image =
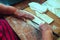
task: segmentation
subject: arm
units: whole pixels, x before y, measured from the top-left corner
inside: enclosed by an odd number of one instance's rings
[[[6,14],[11,15],[9,14],[14,14],[14,13],[17,9],[15,7],[9,6],[3,5],[5,4],[0,4],[0,14]]]
[[[20,11],[16,8],[11,6],[7,6],[2,4],[0,4],[0,16],[1,14],[4,15],[13,15],[14,17],[21,18],[25,18],[32,19],[35,18],[31,15],[25,12],[21,11]]]
[[[40,27],[42,30],[42,40],[53,40],[53,34],[51,28],[50,29],[51,26],[47,24],[42,24],[44,25],[40,25]]]

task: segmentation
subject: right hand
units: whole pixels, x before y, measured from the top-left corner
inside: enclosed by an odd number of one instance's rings
[[[52,30],[50,25],[46,24],[41,24],[43,25],[40,25],[41,30],[42,28],[42,40],[53,40],[53,36],[51,35],[53,35]]]

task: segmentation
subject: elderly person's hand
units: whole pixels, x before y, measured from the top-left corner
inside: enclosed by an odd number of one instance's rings
[[[41,24],[43,25],[40,25],[41,30],[42,28],[42,40],[53,40],[53,36],[51,35],[53,35],[52,30],[50,25],[46,24]]]
[[[3,4],[0,4],[0,16],[1,14],[4,15],[14,15],[14,17],[21,18],[25,18],[32,19],[35,18],[31,15],[23,11],[20,11],[16,8],[11,6],[7,6]]]

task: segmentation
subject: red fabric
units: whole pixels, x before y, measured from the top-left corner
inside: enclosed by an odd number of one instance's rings
[[[12,29],[8,23],[5,19],[0,17],[0,40],[20,40],[13,30]]]

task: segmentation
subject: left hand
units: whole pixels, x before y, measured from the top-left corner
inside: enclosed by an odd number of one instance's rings
[[[18,10],[14,13],[15,17],[20,18],[21,18],[32,19],[30,20],[34,19],[33,15],[31,15],[28,13],[22,10]]]
[[[6,15],[11,15],[11,14],[15,16],[13,17],[22,18],[27,18],[32,20],[34,17],[31,15],[23,11],[20,11],[16,8],[11,6],[7,6],[3,4],[0,4],[0,16],[1,14]],[[17,12],[17,10],[18,10],[18,11]]]

